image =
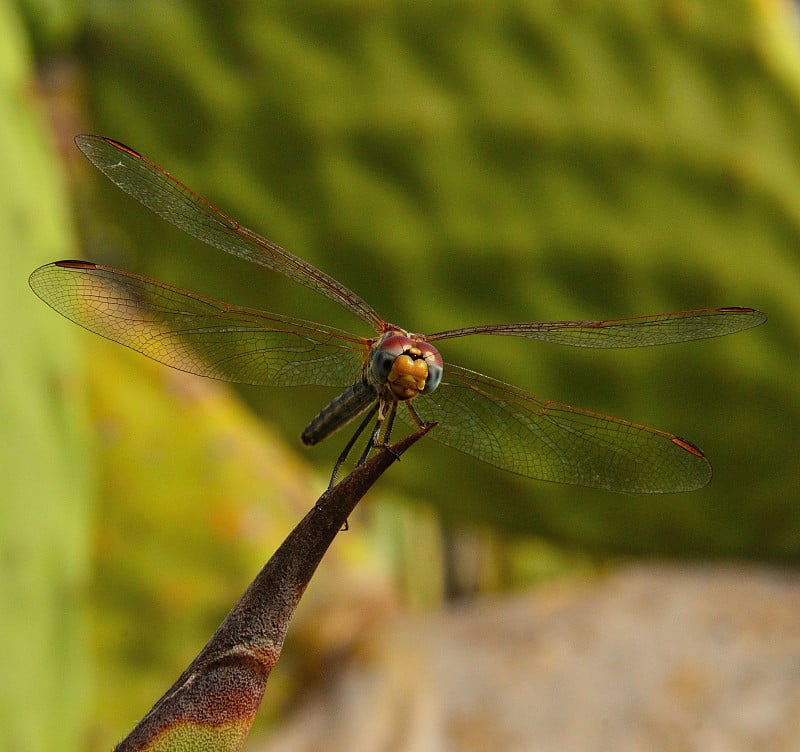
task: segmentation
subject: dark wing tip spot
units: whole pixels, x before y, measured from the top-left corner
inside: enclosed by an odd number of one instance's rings
[[[672,443],[694,455],[701,458],[705,457],[703,451],[698,447],[689,441],[678,436],[673,436],[671,439]]]
[[[54,263],[55,266],[64,268],[83,269],[88,269],[92,270],[97,268],[96,263],[79,260],[61,260]]]

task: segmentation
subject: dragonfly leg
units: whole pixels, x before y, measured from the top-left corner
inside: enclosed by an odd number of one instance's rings
[[[392,400],[388,401],[380,400],[368,412],[340,454],[334,466],[329,483],[329,489],[334,485],[340,469],[347,459],[353,447],[370,422],[375,418],[375,424],[364,450],[358,460],[357,465],[364,463],[372,450],[377,448],[392,451],[389,442],[397,410],[397,402]],[[346,520],[342,530],[349,530],[349,525]],[[399,461],[399,455],[395,455]]]
[[[391,451],[389,443],[397,410],[397,402],[392,400],[381,405],[373,432],[367,445],[359,460],[358,465],[366,460],[369,454],[373,449],[378,448],[387,449]],[[388,412],[384,412],[387,403],[389,406]],[[400,456],[395,456],[398,461]]]
[[[409,400],[405,403],[413,419],[421,429],[430,425],[429,421],[424,421],[418,413],[412,404],[413,403]]]
[[[336,461],[329,483],[329,489],[334,485],[338,474],[341,467],[347,459],[353,447],[368,425],[374,418],[379,406],[377,402],[369,411],[343,449]],[[359,460],[359,464],[364,461],[363,457]]]

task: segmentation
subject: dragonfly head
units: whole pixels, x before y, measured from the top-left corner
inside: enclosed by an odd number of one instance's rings
[[[434,391],[441,381],[443,370],[443,361],[439,351],[419,336],[397,331],[388,331],[377,340],[370,351],[369,364],[369,375],[376,385],[388,391],[390,397],[399,401],[409,400],[421,394],[428,394]]]

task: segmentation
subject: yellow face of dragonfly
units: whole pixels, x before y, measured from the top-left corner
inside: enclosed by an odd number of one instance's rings
[[[369,364],[369,374],[373,383],[383,391],[388,392],[386,396],[398,401],[404,401],[412,399],[420,394],[428,394],[435,390],[441,381],[443,370],[443,362],[438,350],[420,338],[410,336],[404,332],[392,330],[383,335],[372,347]]]

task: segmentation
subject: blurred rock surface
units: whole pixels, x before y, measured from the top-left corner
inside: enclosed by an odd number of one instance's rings
[[[730,752],[800,750],[800,574],[751,566],[643,565],[625,567],[598,581],[556,584],[522,596],[477,599],[442,612],[393,622],[360,646],[354,658],[331,674],[269,739],[249,744],[253,752],[324,750],[416,752],[491,750],[559,752],[686,750]]]

